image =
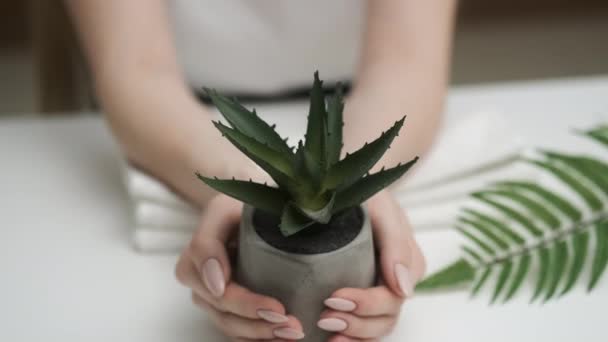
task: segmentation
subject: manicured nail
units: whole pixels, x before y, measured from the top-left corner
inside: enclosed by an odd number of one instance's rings
[[[202,275],[203,281],[205,285],[211,294],[216,297],[220,297],[224,294],[225,288],[225,281],[221,265],[218,260],[214,258],[209,258],[204,264],[202,268]]]
[[[356,303],[352,301],[341,298],[332,297],[334,298],[329,298],[324,301],[324,304],[330,308],[338,311],[349,312],[353,311],[356,307]]]
[[[276,337],[284,339],[293,340],[297,340],[302,339],[306,336],[303,332],[296,330],[292,328],[278,328],[273,331],[273,333]]]
[[[412,297],[414,292],[414,287],[413,278],[410,271],[402,264],[395,264],[395,275],[397,279],[399,287],[403,293],[406,297]]]
[[[347,324],[344,320],[336,318],[326,318],[318,321],[317,325],[320,329],[331,332],[338,332],[343,331],[347,328]]]
[[[284,323],[288,321],[290,319],[284,315],[268,310],[257,310],[257,315],[264,320],[270,323]]]

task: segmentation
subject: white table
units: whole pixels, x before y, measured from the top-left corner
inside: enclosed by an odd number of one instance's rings
[[[129,210],[118,167],[119,153],[100,117],[45,119],[5,119],[0,121],[0,215],[0,341],[117,341],[167,342],[178,341],[224,341],[206,321],[204,315],[189,303],[189,293],[175,282],[172,271],[176,256],[146,256],[135,253],[129,246]],[[507,305],[488,307],[486,298],[470,300],[465,292],[418,296],[407,304],[396,332],[388,341],[553,341],[606,341],[605,323],[608,304],[608,280],[604,279],[593,294],[587,296],[581,288],[559,301],[542,305],[527,305],[527,295]],[[451,113],[490,108],[510,113],[535,143],[569,147],[563,139],[551,139],[550,131],[593,122],[598,114],[608,113],[608,77],[506,84],[452,89],[446,110]],[[417,234],[433,270],[457,256],[457,236],[449,230]]]

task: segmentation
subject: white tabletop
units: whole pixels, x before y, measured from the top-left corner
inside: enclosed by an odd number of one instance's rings
[[[224,341],[207,322],[204,315],[190,304],[188,291],[178,285],[173,276],[174,256],[138,255],[129,246],[129,205],[118,168],[120,157],[107,129],[97,116],[46,120],[36,119],[0,119],[0,192],[1,235],[0,241],[0,341],[139,341],[146,342],[167,341]],[[590,296],[581,287],[561,300],[543,305],[528,305],[526,295],[508,305],[488,306],[486,297],[469,301],[466,291],[417,296],[406,305],[396,333],[386,341],[581,341],[606,341],[605,315],[608,304],[608,280],[604,280]],[[495,109],[509,114],[531,138],[532,142],[552,146],[570,147],[562,139],[548,139],[547,131],[589,124],[598,120],[598,115],[608,112],[608,77],[520,83],[454,89],[450,94],[447,110],[450,114],[481,109]],[[447,230],[419,233],[418,237],[428,258],[430,269],[434,270],[457,256],[458,239],[455,233]]]

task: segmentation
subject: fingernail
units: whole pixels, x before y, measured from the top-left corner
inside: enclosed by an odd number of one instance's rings
[[[412,297],[414,292],[414,287],[413,278],[410,271],[402,264],[399,263],[395,265],[395,275],[397,279],[399,287],[403,293],[406,297]]]
[[[273,333],[276,337],[284,339],[292,340],[296,340],[303,339],[305,336],[303,332],[296,330],[292,328],[278,328],[273,331]]]
[[[203,281],[205,285],[211,294],[216,297],[220,297],[224,294],[225,288],[225,281],[221,265],[218,260],[214,258],[209,258],[204,264],[202,268],[202,275]]]
[[[257,315],[264,320],[271,323],[284,323],[288,321],[290,319],[284,315],[268,310],[257,310]]]
[[[324,304],[330,308],[338,311],[349,312],[355,310],[357,304],[352,301],[340,298],[334,298],[336,297],[332,298],[329,298],[324,301]]]
[[[344,320],[336,318],[326,318],[318,321],[317,325],[320,329],[331,332],[338,332],[343,331],[347,328],[347,324]]]

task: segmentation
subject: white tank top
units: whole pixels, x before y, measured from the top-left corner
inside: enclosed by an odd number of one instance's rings
[[[360,53],[360,45],[364,21],[364,0],[308,0],[304,1],[288,0],[174,0],[169,2],[178,57],[191,85],[197,88],[206,86],[237,93],[271,94],[295,88],[311,86],[314,70],[319,70],[321,78],[328,84],[351,79]]]

